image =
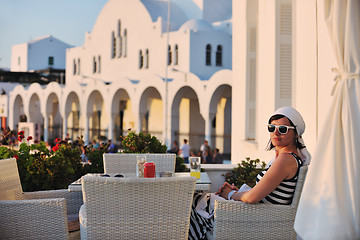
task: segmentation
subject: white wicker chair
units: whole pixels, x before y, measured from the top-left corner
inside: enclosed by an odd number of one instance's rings
[[[164,154],[153,153],[143,154],[119,153],[104,153],[103,156],[104,169],[104,173],[136,173],[136,156],[142,155],[146,155],[146,161],[150,162],[150,161],[155,163],[156,172],[157,171],[171,172],[173,173],[175,172],[176,154],[172,154],[168,153]]]
[[[294,221],[300,197],[303,187],[308,167],[304,166],[300,168],[298,180],[293,200],[291,205],[260,204],[248,204],[238,201],[215,200],[214,239],[281,239],[288,240],[297,238],[296,232],[294,230]]]
[[[78,215],[79,209],[82,204],[82,196],[81,192],[70,192],[66,189],[62,190],[40,191],[34,192],[22,192],[22,189],[18,172],[17,164],[15,158],[6,159],[0,160],[0,239],[68,239],[68,223],[67,216],[71,216]]]
[[[91,176],[83,176],[82,181],[84,204],[80,210],[80,227],[81,239],[187,239],[190,219],[191,206],[195,187],[196,179],[192,177],[136,178],[123,178]]]

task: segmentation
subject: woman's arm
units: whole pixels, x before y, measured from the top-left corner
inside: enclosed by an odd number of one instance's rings
[[[238,201],[242,201],[246,203],[256,203],[272,192],[283,180],[293,177],[296,173],[297,169],[297,164],[295,158],[291,154],[283,153],[285,154],[280,154],[258,184],[257,184],[250,190],[246,192],[237,192],[230,198]],[[225,193],[227,198],[228,191],[227,194]]]

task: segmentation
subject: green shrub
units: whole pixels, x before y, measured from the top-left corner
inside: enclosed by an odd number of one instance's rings
[[[251,187],[255,185],[256,181],[256,177],[261,171],[265,169],[266,163],[262,161],[260,167],[258,167],[258,165],[260,163],[260,159],[250,160],[250,158],[246,158],[246,160],[242,160],[241,163],[239,163],[237,167],[230,171],[225,174],[221,175],[224,176],[226,182],[233,184],[240,188],[244,183]]]
[[[123,138],[122,144],[124,153],[166,153],[167,149],[167,146],[161,143],[155,136],[151,136],[151,134],[145,134],[141,132],[137,134],[129,129],[129,134]],[[182,172],[187,171],[183,158],[177,156],[176,159],[175,172]]]
[[[84,172],[89,173],[102,173],[104,172],[103,159],[103,153],[107,153],[108,151],[108,144],[101,146],[97,149],[93,149],[91,145],[91,147],[84,148],[86,149],[86,153],[91,164],[84,165]]]
[[[167,146],[162,144],[155,136],[151,136],[151,134],[145,134],[141,132],[137,134],[129,129],[129,134],[123,138],[122,144],[124,153],[166,153],[167,149]]]
[[[99,147],[99,149],[94,149],[92,145],[84,146],[84,142],[82,136],[73,142],[69,143],[60,139],[54,140],[57,144],[52,149],[48,149],[45,142],[41,142],[33,144],[27,144],[32,138],[30,135],[25,143],[25,141],[24,131],[18,133],[18,139],[21,143],[18,150],[14,149],[14,146],[0,146],[0,159],[16,157],[22,187],[24,192],[45,190],[64,189],[71,183],[87,173],[101,173],[104,171],[103,164],[103,153],[108,152],[108,144]],[[147,134],[130,132],[123,140],[124,152],[131,153],[165,153],[168,148],[164,145],[154,136]],[[176,162],[176,171],[185,171],[186,168],[181,157],[177,157]],[[81,159],[81,148],[84,147],[86,155],[90,163],[83,164]]]
[[[175,172],[187,172],[191,170],[187,169],[184,163],[184,159],[182,157],[178,156],[176,158]]]
[[[13,146],[8,147],[4,146],[0,146],[0,159],[15,157],[17,160],[18,169],[23,191],[35,191],[61,189],[67,188],[69,184],[78,179],[82,176],[89,172],[103,172],[102,158],[102,154],[107,151],[107,147],[97,150],[86,147],[86,153],[89,157],[90,164],[83,164],[81,157],[81,148],[83,145],[82,137],[72,143],[56,139],[56,146],[49,150],[45,143],[41,142],[29,145],[28,142],[24,142],[24,132],[20,131],[18,139],[21,143],[18,150],[15,150]],[[32,139],[30,135],[28,139]]]

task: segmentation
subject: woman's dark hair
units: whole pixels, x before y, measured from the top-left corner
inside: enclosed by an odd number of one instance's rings
[[[295,125],[294,124],[290,119],[285,116],[280,114],[275,114],[277,115],[274,115],[269,119],[268,124],[271,124],[272,121],[280,119],[286,117],[289,121],[291,126],[295,127],[295,129],[294,129],[297,135],[297,130]],[[295,144],[298,149],[302,149],[306,147],[306,146],[300,143],[296,137],[295,142]],[[266,148],[267,151],[269,151],[275,147],[272,143],[270,139]]]

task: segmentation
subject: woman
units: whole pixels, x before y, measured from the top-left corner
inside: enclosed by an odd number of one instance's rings
[[[250,191],[240,192],[235,186],[225,183],[216,194],[226,199],[231,200],[242,201],[246,203],[256,203],[260,202],[276,204],[291,204],[297,180],[299,169],[303,164],[309,164],[311,157],[310,153],[307,151],[302,138],[305,128],[305,124],[301,115],[294,108],[288,107],[284,107],[277,110],[270,118],[268,122],[268,130],[270,134],[270,138],[268,150],[275,149],[275,158],[270,161],[267,168],[258,175],[256,180],[256,184]],[[191,221],[189,233],[189,239],[203,239],[207,231],[211,230],[212,226],[213,217],[205,218],[195,210],[197,203],[206,201],[210,203],[210,197],[208,195],[204,197],[195,196],[191,216]],[[210,205],[207,209],[214,210]]]

